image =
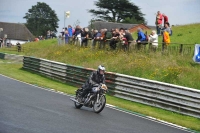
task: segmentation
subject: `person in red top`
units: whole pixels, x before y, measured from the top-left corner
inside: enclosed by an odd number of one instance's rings
[[[162,20],[163,18],[161,13],[159,12],[161,11],[158,11],[156,17],[156,21],[155,22],[158,36],[159,35],[161,35],[161,30],[160,32],[162,25]]]
[[[168,17],[164,14],[162,14],[162,15],[164,19],[164,26],[165,24],[165,23],[169,22],[168,19]]]

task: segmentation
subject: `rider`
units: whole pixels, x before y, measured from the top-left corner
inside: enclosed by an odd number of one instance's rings
[[[93,71],[89,77],[85,84],[82,85],[83,92],[82,95],[82,103],[84,100],[84,98],[87,93],[92,89],[93,85],[98,84],[105,84],[105,77],[104,73],[105,71],[105,67],[103,65],[99,65],[97,71]]]

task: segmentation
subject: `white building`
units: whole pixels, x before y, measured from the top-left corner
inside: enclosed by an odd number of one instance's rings
[[[4,41],[4,46],[8,44],[16,45],[17,42],[20,42],[18,43],[23,44],[29,41],[33,41],[34,40],[34,36],[32,34],[24,24],[18,23],[14,23],[0,22],[0,28],[1,28],[4,30],[0,32],[0,39],[1,37]]]

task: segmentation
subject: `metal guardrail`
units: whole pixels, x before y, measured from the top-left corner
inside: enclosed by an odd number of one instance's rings
[[[141,78],[115,73],[107,72],[106,75],[106,82],[109,88],[111,95],[124,99],[137,102],[156,107],[172,111],[191,116],[195,117],[200,118],[200,91],[194,89],[170,84]],[[31,70],[41,74],[60,81],[75,84],[73,85],[80,86],[85,82],[89,75],[94,69],[80,67],[66,64],[32,57],[24,57],[23,64],[23,69]]]
[[[23,62],[24,57],[25,56],[12,54],[0,53],[0,59],[11,60],[15,61],[16,62]]]

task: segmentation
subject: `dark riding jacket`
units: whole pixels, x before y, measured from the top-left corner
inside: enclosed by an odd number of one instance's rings
[[[100,73],[97,71],[93,71],[84,85],[82,85],[83,90],[84,89],[88,89],[86,90],[92,89],[93,85],[96,84],[101,84],[99,83],[105,84],[105,75],[98,74]]]

